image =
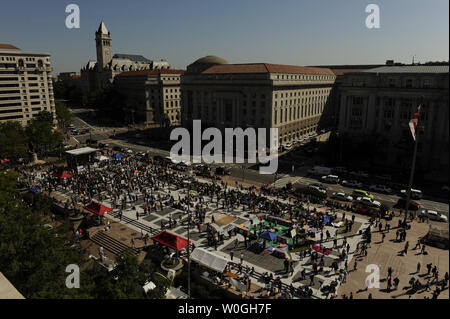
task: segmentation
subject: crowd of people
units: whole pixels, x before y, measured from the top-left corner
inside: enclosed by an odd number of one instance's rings
[[[64,205],[88,205],[92,200],[101,201],[110,200],[113,209],[119,212],[120,219],[124,210],[131,209],[136,211],[136,219],[170,207],[183,211],[176,219],[170,215],[168,222],[161,222],[161,229],[171,229],[181,224],[188,225],[201,232],[204,227],[209,205],[214,204],[225,213],[232,213],[238,209],[256,216],[260,213],[293,221],[290,230],[314,229],[316,231],[304,234],[317,239],[318,251],[324,252],[323,242],[333,241],[332,249],[337,251],[338,258],[329,268],[328,274],[332,272],[336,275],[336,280],[322,288],[322,292],[334,298],[338,284],[346,282],[349,256],[358,253],[360,257],[365,257],[370,246],[372,229],[382,231],[381,215],[372,217],[369,221],[370,225],[360,234],[362,238],[355,252],[350,252],[350,247],[344,234],[349,233],[353,230],[355,219],[354,209],[351,205],[341,204],[307,194],[298,194],[276,191],[272,188],[262,187],[258,190],[254,187],[246,189],[237,184],[232,188],[224,181],[200,182],[190,175],[165,163],[160,162],[147,155],[132,155],[117,159],[112,159],[88,164],[81,171],[71,170],[71,177],[64,179],[55,178],[53,174],[58,168],[52,166],[37,173],[23,171],[22,175],[31,187],[38,187],[50,193],[56,190],[62,190],[71,194],[71,201]],[[292,285],[283,291],[285,297],[294,296],[311,297],[314,278],[317,274],[324,274],[324,253],[320,255],[309,246],[299,253],[301,260],[307,256],[311,259],[312,269],[307,275],[304,268],[300,274],[300,280],[305,280],[309,275],[310,281],[309,285],[302,285],[297,290]],[[213,227],[215,215],[211,215],[211,222],[206,224],[207,243],[216,249],[220,244],[236,235],[236,231],[219,232]],[[269,276],[264,276],[264,283],[269,295],[282,290],[282,282]],[[336,210],[344,211],[342,217],[343,229],[332,234],[324,225],[337,221]],[[406,240],[408,225],[400,223],[397,228],[396,240],[406,242],[403,254],[407,253],[409,244]],[[323,212],[316,208],[316,204],[329,207],[329,211]],[[250,238],[245,237],[245,248],[257,237]],[[390,226],[386,221],[385,232],[389,233]],[[393,278],[394,287],[398,286],[398,282]],[[346,217],[346,212],[353,215]],[[353,267],[356,271],[356,260]],[[137,210],[138,205],[143,210]],[[292,267],[287,267],[288,272]]]

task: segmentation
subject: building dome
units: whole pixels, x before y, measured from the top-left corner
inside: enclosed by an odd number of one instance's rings
[[[206,56],[199,59],[187,66],[187,73],[200,73],[212,66],[217,65],[229,64],[228,63],[228,62],[222,58],[215,56],[213,56],[209,55],[211,56]]]
[[[216,56],[212,56],[210,55],[201,58],[195,61],[193,64],[209,64],[213,65],[224,64],[228,64],[228,62],[222,58]]]

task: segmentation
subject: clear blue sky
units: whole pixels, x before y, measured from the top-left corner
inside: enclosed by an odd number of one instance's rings
[[[449,0],[443,0],[263,0],[110,0],[57,0],[23,1],[17,0],[4,2],[0,14],[0,43],[11,43],[26,51],[41,51],[51,53],[55,73],[66,71],[77,71],[90,59],[96,59],[94,33],[102,19],[112,34],[113,53],[141,54],[150,59],[166,58],[173,67],[184,68],[197,58],[207,55],[218,55],[232,63],[265,62],[299,65],[353,64],[384,63],[387,58],[402,62],[411,62],[412,55],[416,55],[416,61],[449,60]],[[81,29],[67,29],[65,25],[65,6],[71,3],[79,4],[81,14]],[[380,5],[381,29],[366,29],[365,24],[366,15],[365,8],[370,2]]]

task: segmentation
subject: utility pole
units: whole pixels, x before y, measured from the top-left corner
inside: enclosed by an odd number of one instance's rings
[[[406,205],[405,210],[404,223],[406,223],[407,218],[408,214],[410,197],[411,197],[411,191],[413,180],[416,162],[417,148],[418,144],[419,130],[418,119],[420,118],[417,118],[417,122],[415,132],[415,140],[414,147],[412,164],[409,181],[407,192],[407,197],[405,207]],[[416,114],[420,117],[420,113],[421,103]]]

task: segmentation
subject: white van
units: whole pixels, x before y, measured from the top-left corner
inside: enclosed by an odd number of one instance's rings
[[[339,183],[339,177],[335,175],[325,175],[327,176],[322,176],[322,181],[328,183],[335,184]]]
[[[423,198],[423,194],[421,190],[411,189],[411,198],[414,199],[421,199]],[[407,197],[407,190],[401,190],[401,196],[405,198]]]

